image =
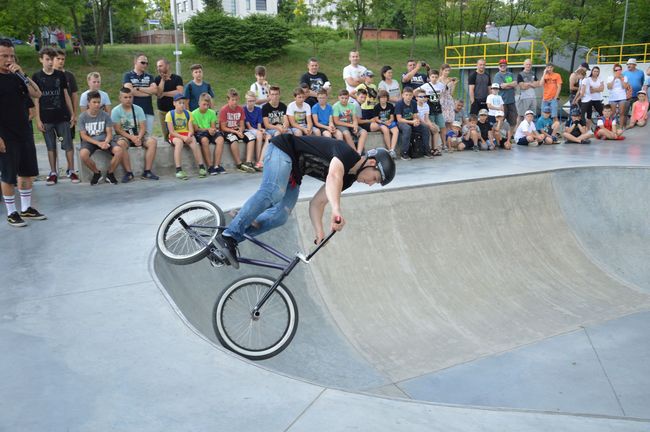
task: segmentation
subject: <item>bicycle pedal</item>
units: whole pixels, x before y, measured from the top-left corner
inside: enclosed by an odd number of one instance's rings
[[[214,267],[219,268],[225,266],[225,263],[219,259],[215,257],[210,257],[209,260],[210,264]]]
[[[218,267],[226,265],[228,262],[228,260],[224,253],[218,248],[214,246],[210,248],[210,255],[209,255],[211,262],[214,261],[219,263],[221,264],[218,265],[212,264]]]

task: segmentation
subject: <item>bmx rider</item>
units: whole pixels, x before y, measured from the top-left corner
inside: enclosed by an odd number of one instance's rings
[[[388,152],[382,148],[369,150],[365,155],[360,155],[344,142],[332,138],[315,136],[298,136],[283,134],[272,138],[266,152],[262,182],[257,192],[247,200],[239,212],[221,235],[215,239],[232,267],[239,268],[237,244],[244,240],[244,234],[256,236],[284,224],[287,220],[298,199],[300,186],[303,176],[307,175],[325,182],[311,200],[309,206],[310,217],[316,236],[315,242],[319,243],[324,239],[323,216],[328,201],[332,207],[330,225],[332,230],[340,232],[345,224],[340,205],[341,192],[351,186],[355,181],[369,185],[379,183],[384,186],[392,181],[395,175],[395,164]]]

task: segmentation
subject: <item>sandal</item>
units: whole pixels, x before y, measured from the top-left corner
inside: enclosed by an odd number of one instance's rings
[[[431,155],[434,156],[442,156],[442,151],[438,148],[433,150],[432,149]]]

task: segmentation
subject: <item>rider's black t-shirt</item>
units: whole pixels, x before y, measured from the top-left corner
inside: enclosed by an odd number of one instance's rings
[[[343,190],[348,188],[356,181],[356,176],[347,172],[359,161],[360,157],[351,147],[344,142],[331,138],[316,136],[296,136],[288,134],[282,134],[271,139],[271,143],[291,157],[293,162],[292,172],[295,182],[300,184],[303,176],[307,175],[325,182],[329,171],[329,164],[334,157],[338,158],[343,164],[345,174],[343,180]]]

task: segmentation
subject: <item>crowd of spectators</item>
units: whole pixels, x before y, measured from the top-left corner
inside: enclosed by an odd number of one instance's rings
[[[453,99],[459,81],[450,75],[451,67],[445,63],[437,69],[423,61],[409,59],[399,79],[395,79],[392,66],[383,66],[376,83],[374,72],[363,66],[358,51],[349,52],[349,63],[342,71],[343,82],[337,87],[320,68],[317,58],[309,58],[306,72],[297,79],[297,88],[289,90],[291,101],[283,102],[281,88],[270,84],[265,66],[254,68],[255,80],[241,97],[236,89],[222,89],[228,103],[218,108],[214,87],[204,80],[204,69],[199,63],[190,66],[191,80],[185,83],[182,77],[170,72],[170,62],[162,57],[156,61],[157,77],[149,73],[149,59],[144,53],[134,56],[133,70],[124,73],[118,104],[113,106],[108,94],[101,90],[101,73],[91,72],[87,77],[87,89],[80,94],[75,76],[65,69],[66,50],[47,46],[38,53],[43,68],[31,77],[44,94],[35,101],[33,115],[37,129],[43,133],[51,169],[46,181],[51,186],[58,182],[57,144],[64,150],[67,164],[65,174],[74,184],[79,182],[73,155],[73,139],[77,128],[81,141],[80,159],[93,173],[90,185],[97,184],[102,178],[109,183],[117,183],[113,172],[121,164],[126,172],[120,181],[125,183],[135,179],[129,156],[129,148],[144,147],[145,163],[140,178],[154,180],[159,178],[153,171],[158,143],[152,132],[156,115],[153,103],[155,99],[163,141],[173,146],[177,179],[189,178],[182,167],[183,147],[189,147],[200,177],[226,173],[222,160],[224,148],[229,148],[238,171],[249,173],[263,171],[264,148],[275,134],[320,135],[341,139],[361,154],[364,150],[369,133],[378,132],[392,157],[407,160],[414,156],[432,157],[453,151],[511,149],[513,144],[529,145],[566,143],[589,143],[591,137],[622,140],[624,128],[644,126],[647,121],[648,101],[646,95],[649,77],[636,68],[636,59],[628,59],[626,72],[617,63],[613,75],[602,79],[599,67],[583,63],[569,78],[570,116],[564,125],[560,121],[562,78],[549,63],[539,77],[528,58],[518,74],[511,72],[505,59],[499,62],[497,72],[491,78],[484,59],[479,59],[468,80],[469,116],[465,114],[463,101]],[[104,176],[90,157],[98,149],[110,154],[111,162]],[[603,105],[603,93],[608,88],[609,104]],[[245,152],[241,156],[237,142],[245,142]],[[538,98],[537,88],[541,88],[541,105]]]

